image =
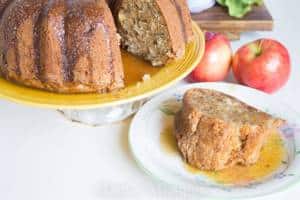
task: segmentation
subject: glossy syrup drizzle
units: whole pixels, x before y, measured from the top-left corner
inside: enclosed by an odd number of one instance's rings
[[[281,137],[277,131],[273,131],[270,135],[266,143],[263,147],[258,161],[256,164],[249,166],[242,166],[238,165],[230,168],[219,171],[203,171],[184,163],[184,167],[189,173],[197,175],[197,174],[204,175],[216,182],[224,184],[245,185],[245,184],[260,180],[276,171],[282,164],[286,160],[287,152],[285,148]],[[176,142],[175,138],[173,135],[173,127],[165,127],[161,133],[160,138],[160,145],[163,151],[171,155],[179,155],[179,153]]]
[[[131,64],[124,65],[125,83],[126,86],[129,86],[137,83],[142,81],[143,80],[143,76],[147,74],[151,76],[158,72],[161,68],[159,67],[154,67],[150,64],[142,59],[132,55],[122,50],[122,55],[123,63],[129,63]]]

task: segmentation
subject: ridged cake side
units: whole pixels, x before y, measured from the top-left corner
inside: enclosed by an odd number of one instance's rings
[[[58,92],[69,93],[92,92],[106,92],[124,87],[123,81],[124,77],[120,51],[115,26],[111,12],[104,0],[87,0],[83,1],[77,0],[16,0],[14,1],[0,1],[1,20],[0,29],[0,46],[1,52],[0,67],[1,75],[7,79],[13,81],[32,87]]]

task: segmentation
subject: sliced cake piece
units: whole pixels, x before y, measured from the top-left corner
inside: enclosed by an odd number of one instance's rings
[[[122,47],[124,48],[133,54],[139,56],[152,63],[153,66],[160,66],[166,64],[169,60],[181,58],[184,55],[186,43],[192,41],[193,37],[191,16],[190,15],[186,0],[138,0],[140,1],[132,0],[116,0],[111,2],[111,6],[113,10],[119,34],[121,35],[121,39]]]
[[[192,89],[187,91],[184,97],[182,110],[175,116],[175,134],[179,149],[186,162],[195,167],[205,170],[220,170],[237,164],[246,165],[250,165],[256,163],[259,158],[261,149],[271,131],[282,125],[284,121],[261,111],[242,102],[235,98],[216,91],[204,89]]]

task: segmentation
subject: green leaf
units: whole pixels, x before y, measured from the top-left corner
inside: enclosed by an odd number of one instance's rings
[[[263,2],[263,0],[240,0],[244,3],[250,5],[261,5]]]
[[[246,15],[246,14],[252,10],[252,6],[254,5],[258,5],[262,4],[263,1],[261,0],[217,0],[218,3],[223,6],[228,8],[229,15],[234,17],[241,18]]]
[[[217,0],[217,2],[221,5],[225,6],[225,4],[226,0]]]

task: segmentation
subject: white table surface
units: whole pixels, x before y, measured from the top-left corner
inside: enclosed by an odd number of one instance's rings
[[[28,107],[0,100],[0,200],[59,200],[63,199],[78,200],[119,199],[202,199],[201,196],[179,192],[157,182],[146,175],[137,166],[132,157],[128,148],[127,138],[130,119],[120,123],[103,127],[94,128],[69,122],[55,111]],[[275,19],[275,28],[274,32],[258,33],[251,33],[243,35],[240,41],[233,43],[234,49],[246,42],[262,37],[269,37],[277,39],[287,46],[290,51],[293,67],[291,79],[283,89],[273,96],[285,102],[300,113],[300,88],[300,10],[299,12],[300,2],[296,0],[281,1],[277,0],[267,0],[266,2]],[[296,199],[300,194],[300,185],[281,193],[258,199],[267,200]]]

